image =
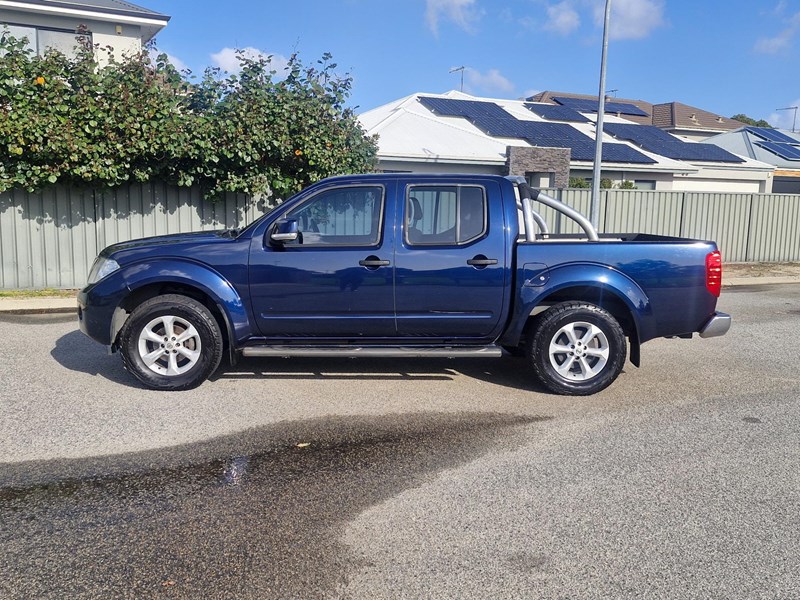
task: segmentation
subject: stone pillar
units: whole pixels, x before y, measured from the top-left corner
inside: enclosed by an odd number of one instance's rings
[[[554,180],[550,182],[551,187],[564,188],[568,187],[569,181],[571,149],[567,148],[529,147],[507,146],[507,161],[506,165],[507,175],[519,175],[525,177],[532,173],[554,173]]]

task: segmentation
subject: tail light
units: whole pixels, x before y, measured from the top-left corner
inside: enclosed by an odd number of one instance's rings
[[[708,254],[705,261],[706,265],[706,287],[714,296],[719,297],[721,292],[722,280],[722,259],[720,251],[715,251]]]

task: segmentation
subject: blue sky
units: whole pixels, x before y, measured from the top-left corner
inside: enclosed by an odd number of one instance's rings
[[[461,87],[460,73],[450,73],[451,68],[464,66],[464,91],[476,95],[503,98],[519,98],[543,90],[597,94],[604,0],[321,0],[269,1],[241,0],[133,0],[144,7],[172,16],[169,26],[157,37],[159,49],[168,53],[176,64],[199,72],[211,65],[234,70],[233,47],[273,55],[277,65],[296,50],[306,63],[317,60],[325,51],[333,54],[341,72],[349,72],[355,80],[350,104],[361,112],[416,92],[443,92]],[[774,109],[800,105],[800,0],[612,0],[612,22],[606,88],[618,97],[640,99],[655,103],[677,101],[727,116],[741,112],[791,129],[793,112]]]

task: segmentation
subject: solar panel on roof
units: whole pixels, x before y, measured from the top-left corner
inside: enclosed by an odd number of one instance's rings
[[[479,129],[489,136],[523,139],[534,146],[545,147],[570,148],[572,160],[594,161],[595,143],[591,137],[579,131],[567,123],[556,123],[521,120],[514,117],[494,103],[426,97],[419,97],[420,102],[429,109],[440,115],[466,118]],[[630,147],[620,144],[603,144],[603,160],[611,162],[647,164],[657,162]]]
[[[503,137],[516,138],[523,137],[518,126],[519,120],[510,117],[501,119],[489,117],[470,118],[470,122],[486,134],[493,137]]]
[[[535,104],[525,103],[525,107],[539,116],[549,120],[575,122],[589,122],[589,119],[570,107],[558,105],[546,104]]]
[[[672,136],[666,132],[654,126],[614,123],[604,124],[604,131],[617,138],[630,141],[650,152],[678,160],[691,160],[705,162],[745,162],[741,158],[713,144],[691,143],[684,142]]]
[[[791,137],[777,130],[769,128],[759,127],[747,127],[746,131],[754,134],[768,141],[791,144],[800,144],[800,140]]]
[[[632,163],[653,164],[657,162],[656,160],[643,154],[637,150],[624,144],[604,143],[602,151],[602,160],[610,162]]]
[[[757,145],[782,158],[789,160],[800,160],[800,147],[786,143],[766,141],[762,142],[757,142]]]
[[[443,116],[453,116],[464,117],[469,119],[482,118],[486,117],[500,119],[508,119],[514,117],[498,105],[491,102],[461,100],[445,98],[437,98],[420,96],[419,101],[427,108]]]
[[[590,99],[563,97],[554,97],[553,99],[560,104],[582,112],[592,112],[597,113],[599,110],[599,100]],[[634,116],[650,116],[646,112],[631,103],[613,102],[606,102],[604,108],[605,113],[616,113]]]

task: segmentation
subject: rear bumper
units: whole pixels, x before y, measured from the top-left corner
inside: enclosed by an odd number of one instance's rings
[[[715,337],[725,335],[729,330],[731,323],[731,316],[725,313],[720,312],[716,312],[702,328],[699,333],[701,338]]]

